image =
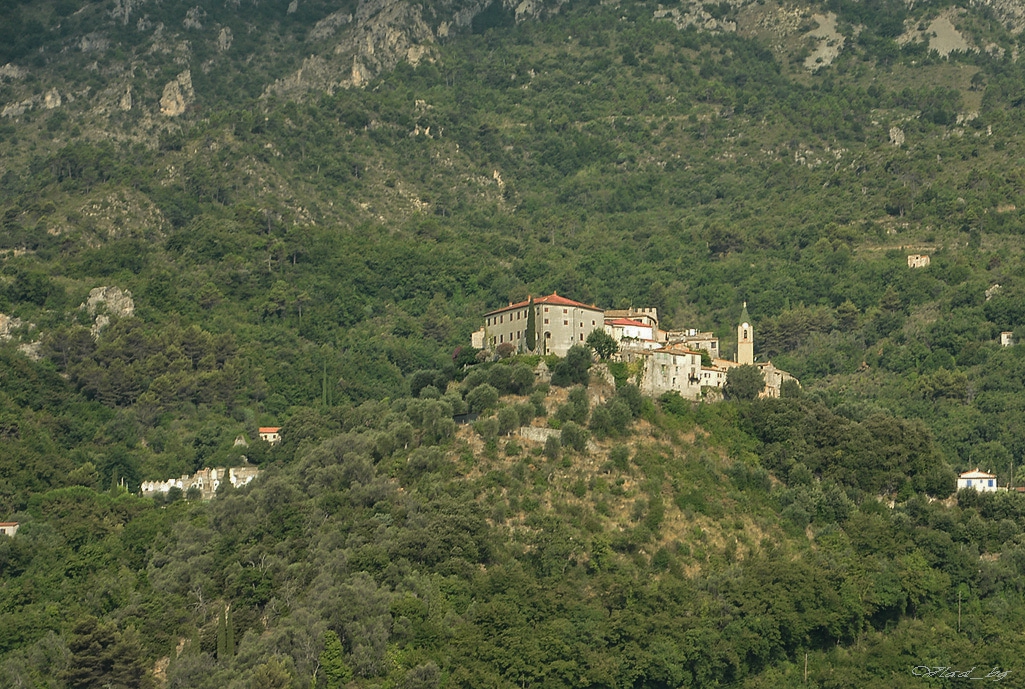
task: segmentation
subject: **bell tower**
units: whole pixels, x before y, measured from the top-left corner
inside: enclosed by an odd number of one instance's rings
[[[736,362],[742,365],[754,365],[753,344],[753,329],[750,323],[750,319],[745,301],[743,304],[743,310],[737,332],[737,355]]]

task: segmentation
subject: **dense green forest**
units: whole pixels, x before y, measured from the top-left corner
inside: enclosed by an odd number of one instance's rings
[[[980,467],[1025,484],[1025,348],[999,346],[1001,331],[1025,343],[1023,20],[996,3],[814,2],[791,9],[771,2],[539,4],[528,12],[498,3],[225,3],[203,8],[177,3],[0,0],[0,394],[0,519],[20,522],[16,538],[0,538],[0,687],[444,687],[921,686],[916,665],[1022,672],[1025,499],[1016,493],[953,495],[955,471]],[[607,308],[657,306],[664,325],[715,331],[730,352],[742,301],[754,319],[756,354],[801,379],[782,399],[693,403],[672,395],[646,400],[620,375],[618,388],[588,375],[582,354],[549,385],[534,383],[532,357],[485,361],[468,344],[487,309],[552,291]],[[139,482],[249,461],[263,471],[251,486],[201,500],[139,496]],[[827,22],[835,22],[837,55],[808,67]],[[947,52],[936,30],[949,20],[968,47]],[[524,424],[561,431],[542,443],[516,435]],[[130,296],[131,308],[92,296],[102,286]],[[282,426],[280,446],[255,440],[264,425]],[[908,254],[929,254],[929,267],[909,269]]]

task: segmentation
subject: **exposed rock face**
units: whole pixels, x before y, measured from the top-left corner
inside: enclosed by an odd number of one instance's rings
[[[13,331],[25,324],[21,319],[0,313],[0,341],[6,341],[11,339]]]
[[[198,30],[203,28],[202,25],[201,20],[206,17],[206,12],[201,7],[197,6],[187,10],[186,17],[183,21],[183,26],[187,29],[194,29]]]
[[[13,80],[25,77],[26,71],[11,63],[7,63],[0,67],[0,78]]]
[[[118,103],[119,109],[123,111],[131,111],[133,104],[133,99],[131,85],[128,85],[125,92],[120,99]]]
[[[654,19],[667,19],[673,22],[677,29],[681,30],[692,26],[700,30],[712,33],[732,33],[737,31],[737,22],[727,19],[717,19],[705,9],[705,5],[699,2],[684,0],[679,8],[660,8],[654,12]],[[728,4],[740,7],[747,3],[742,0],[738,0]]]
[[[109,41],[99,34],[94,32],[86,35],[81,38],[79,42],[79,48],[82,52],[101,51],[105,51],[109,45]]]
[[[221,52],[225,52],[230,48],[233,41],[233,34],[230,28],[225,27],[220,30],[217,41],[218,50]]]
[[[160,111],[163,116],[176,117],[184,113],[188,105],[194,101],[195,96],[192,84],[191,71],[187,70],[178,75],[176,79],[165,85],[160,102]]]
[[[85,308],[90,315],[95,315],[99,306],[103,305],[108,313],[121,317],[130,316],[134,314],[134,302],[130,291],[125,290],[112,286],[103,286],[92,289],[86,301],[80,308]]]
[[[130,316],[134,313],[134,304],[130,291],[124,291],[116,287],[98,287],[91,290],[86,302],[78,308],[85,308],[90,315],[96,317],[90,329],[91,336],[96,340],[102,331],[111,322],[110,314],[121,317]],[[101,305],[105,307],[106,313],[96,313]]]
[[[834,13],[830,12],[825,14],[813,14],[812,18],[819,27],[810,31],[806,35],[817,42],[815,48],[804,62],[805,68],[811,71],[829,65],[838,57],[847,39],[837,31],[836,21],[837,19]]]
[[[9,104],[5,106],[0,111],[0,116],[7,117],[19,117],[33,108],[33,99],[26,99],[26,100]]]
[[[132,11],[138,6],[142,4],[142,0],[115,0],[111,14],[112,18],[123,26],[127,26],[129,22]]]
[[[62,97],[56,88],[52,88],[44,95],[44,108],[51,109],[59,108],[62,104]]]
[[[328,16],[316,23],[314,27],[310,32],[307,38],[308,41],[319,41],[330,37],[335,34],[339,27],[351,22],[353,18],[351,13],[347,13],[343,11],[338,11]]]
[[[1019,0],[970,0],[969,6],[985,6],[992,9],[1012,35],[1019,35],[1025,28],[1025,5]]]

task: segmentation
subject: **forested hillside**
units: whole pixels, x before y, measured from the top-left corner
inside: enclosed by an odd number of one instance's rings
[[[1014,3],[866,2],[581,3],[228,2],[204,7],[164,0],[0,2],[0,382],[0,519],[20,522],[16,538],[0,538],[0,686],[224,687],[797,686],[920,686],[915,665],[1015,668],[1022,651],[1025,497],[952,495],[954,472],[981,466],[1010,483],[1025,451],[1025,348],[999,346],[1001,331],[1024,343],[1025,68],[1019,59],[1025,16]],[[535,386],[532,356],[499,363],[479,359],[468,342],[486,310],[551,291],[603,307],[656,306],[665,326],[713,330],[731,352],[742,301],[753,317],[756,356],[795,374],[803,385],[782,399],[694,404],[670,395],[653,401],[577,370],[554,386]],[[249,461],[264,472],[252,486],[203,501],[139,497],[139,482]],[[520,438],[522,425],[560,429],[562,443]],[[282,425],[282,445],[256,441],[257,427]],[[909,269],[908,254],[928,254],[929,267]]]

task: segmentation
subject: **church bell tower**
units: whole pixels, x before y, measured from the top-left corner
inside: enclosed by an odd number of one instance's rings
[[[745,301],[743,304],[743,310],[741,316],[741,321],[737,331],[738,344],[736,362],[742,365],[754,365],[753,344],[753,329],[750,323],[750,319]]]

